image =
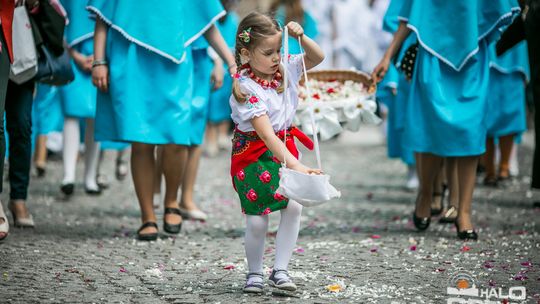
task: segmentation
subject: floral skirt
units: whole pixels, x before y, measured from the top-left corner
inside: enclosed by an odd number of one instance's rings
[[[262,154],[257,162],[252,163],[237,173],[233,178],[233,183],[241,201],[242,213],[250,215],[265,215],[278,210],[286,208],[288,203],[288,199],[275,192],[279,186],[279,169],[281,165],[279,160],[273,156],[272,152],[269,150]]]

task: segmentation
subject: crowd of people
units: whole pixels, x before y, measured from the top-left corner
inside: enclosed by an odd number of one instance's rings
[[[180,1],[170,0],[136,2],[125,0],[28,0],[24,1],[0,0],[0,109],[1,159],[8,150],[9,208],[15,227],[35,227],[27,202],[32,162],[38,178],[47,174],[47,140],[50,133],[62,134],[63,179],[58,190],[68,198],[75,195],[77,159],[84,146],[84,189],[87,195],[101,195],[109,180],[100,170],[104,151],[115,150],[116,178],[122,181],[128,174],[127,150],[131,150],[131,174],[141,212],[141,224],[136,237],[144,241],[157,240],[159,229],[155,209],[164,204],[163,231],[178,235],[184,219],[207,220],[208,215],[197,207],[194,189],[201,156],[215,157],[232,146],[231,177],[246,219],[245,248],[249,271],[243,291],[259,293],[263,290],[263,254],[269,214],[280,210],[281,220],[276,239],[276,258],[270,279],[272,286],[290,291],[297,289],[287,271],[299,230],[302,205],[279,194],[279,168],[284,160],[289,168],[308,174],[321,174],[319,169],[306,167],[299,161],[294,136],[309,148],[313,144],[291,123],[298,103],[298,84],[304,68],[362,70],[370,73],[377,90],[389,158],[400,158],[407,167],[406,188],[418,190],[412,220],[420,232],[429,228],[432,216],[439,216],[439,222],[455,224],[459,240],[477,240],[471,213],[477,172],[484,169],[484,185],[498,187],[517,173],[517,146],[526,127],[526,86],[530,87],[534,101],[539,101],[538,34],[540,1],[454,1],[383,0],[343,1],[272,0],[267,14],[252,11],[241,19],[235,12],[239,4],[233,0]],[[65,21],[64,48],[71,59],[74,81],[58,87],[31,80],[20,83],[10,80],[10,63],[17,59],[12,42],[12,24],[17,24],[20,8],[37,21],[47,2]],[[9,235],[9,221],[0,203],[0,241]],[[536,150],[532,186],[540,189],[540,153]],[[289,57],[282,57],[284,30],[289,34]],[[290,107],[283,105],[283,95],[287,93]],[[4,146],[4,113],[8,148]]]

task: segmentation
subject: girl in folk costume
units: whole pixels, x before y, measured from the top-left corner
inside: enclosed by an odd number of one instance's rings
[[[237,65],[240,66],[233,82],[233,95],[230,99],[233,120],[236,126],[234,133],[231,172],[234,187],[238,194],[241,202],[242,212],[246,214],[246,223],[245,248],[249,271],[244,289],[245,292],[263,292],[263,260],[264,244],[270,213],[280,210],[281,218],[276,239],[276,257],[270,280],[272,286],[287,290],[295,290],[296,286],[289,277],[287,269],[298,235],[302,206],[276,193],[279,183],[278,169],[285,156],[289,168],[303,172],[319,174],[320,171],[306,167],[298,159],[299,153],[295,145],[293,137],[297,138],[308,148],[313,149],[313,143],[298,129],[291,126],[298,102],[297,87],[302,71],[302,56],[308,69],[314,67],[323,60],[324,54],[317,44],[304,34],[302,27],[294,22],[290,22],[285,29],[294,37],[302,37],[302,46],[305,50],[305,55],[297,55],[283,59],[288,61],[287,72],[290,89],[287,93],[291,103],[285,108],[283,104],[283,86],[282,75],[284,66],[280,64],[281,59],[280,52],[282,45],[282,32],[277,22],[269,17],[255,12],[245,17],[238,27],[235,52]],[[286,131],[287,143],[285,149],[283,140]]]
[[[514,144],[515,137],[519,135],[526,130],[525,98],[525,86],[529,78],[528,55],[526,42],[522,42],[517,45],[498,58],[495,53],[495,46],[491,46],[492,56],[490,64],[490,79],[488,99],[487,132],[487,147],[485,158],[486,175],[484,180],[484,184],[491,185],[496,185],[500,181],[504,181],[510,177],[510,172],[509,163]],[[500,162],[497,174],[495,163],[495,139],[498,139],[500,151]]]
[[[236,70],[234,60],[218,30],[213,24],[225,13],[218,1],[187,1],[165,0],[140,1],[135,5],[130,0],[91,0],[87,8],[97,15],[95,35],[95,58],[92,71],[93,81],[100,91],[97,98],[96,135],[97,140],[123,141],[132,143],[131,167],[134,184],[142,214],[142,225],[137,234],[140,240],[155,240],[159,236],[153,205],[154,176],[149,173],[155,170],[154,152],[156,145],[163,145],[163,170],[165,177],[166,191],[164,197],[165,212],[164,221],[164,231],[177,234],[181,227],[181,219],[177,198],[179,185],[183,176],[190,138],[191,118],[191,100],[193,84],[193,63],[191,44],[203,34],[215,50],[228,64],[231,72]]]
[[[64,116],[63,153],[64,175],[60,190],[67,196],[72,195],[74,191],[75,174],[80,142],[80,119],[85,119],[85,164],[84,185],[86,193],[93,195],[100,194],[101,190],[97,184],[96,179],[100,145],[94,138],[94,118],[96,114],[96,88],[92,86],[91,77],[92,63],[94,59],[93,39],[94,24],[85,9],[84,4],[76,0],[62,0],[70,21],[66,28],[65,35],[72,61],[73,70],[75,74],[75,81],[59,89]]]
[[[206,134],[206,151],[209,156],[214,156],[218,153],[219,149],[224,149],[230,147],[230,139],[229,134],[231,110],[227,101],[231,94],[232,82],[232,77],[227,73],[225,73],[222,86],[216,90],[216,82],[210,94],[208,117],[208,124]],[[238,16],[232,10],[232,4],[235,0],[222,0],[222,3],[227,11],[227,14],[218,21],[216,25],[222,34],[228,46],[233,50],[235,43],[235,35],[238,24]],[[215,65],[214,72],[219,74],[218,65],[223,65],[223,69],[227,67],[211,51],[210,53],[214,60]]]
[[[477,239],[477,234],[473,227],[471,215],[472,196],[474,189],[478,157],[485,152],[486,129],[484,123],[487,106],[487,96],[489,77],[489,44],[496,39],[499,28],[510,22],[519,10],[508,0],[472,3],[464,0],[450,1],[439,0],[426,2],[414,0],[406,0],[403,5],[400,15],[401,22],[392,42],[379,65],[374,69],[373,76],[375,80],[381,79],[388,69],[391,59],[395,55],[405,39],[413,32],[419,42],[406,111],[406,142],[416,154],[419,161],[420,189],[413,217],[414,225],[420,230],[426,230],[430,223],[430,209],[433,193],[433,182],[440,169],[444,157],[452,158],[457,164],[459,199],[458,215],[456,220],[457,234],[460,239]]]

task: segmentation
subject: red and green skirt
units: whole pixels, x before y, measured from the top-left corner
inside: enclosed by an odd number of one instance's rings
[[[235,129],[233,140],[233,144],[231,174],[233,182],[233,185],[239,196],[243,213],[249,215],[265,215],[278,210],[286,208],[289,200],[276,192],[279,186],[279,170],[281,163],[265,145],[263,141],[257,136],[256,132],[242,132]],[[312,141],[298,129],[294,127],[287,131],[287,140],[286,145],[289,151],[297,158],[299,154],[294,141],[294,137],[298,138],[307,148],[312,149],[313,145]],[[284,130],[275,134],[283,140]]]

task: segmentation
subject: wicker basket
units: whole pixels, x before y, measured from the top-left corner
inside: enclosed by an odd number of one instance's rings
[[[335,81],[344,82],[348,80],[351,80],[355,82],[361,83],[367,88],[369,93],[373,95],[376,91],[376,86],[373,82],[370,76],[366,73],[360,71],[346,70],[317,70],[313,71],[308,71],[308,79],[315,79],[321,81]],[[301,85],[303,85],[305,79],[302,75],[300,82]]]

